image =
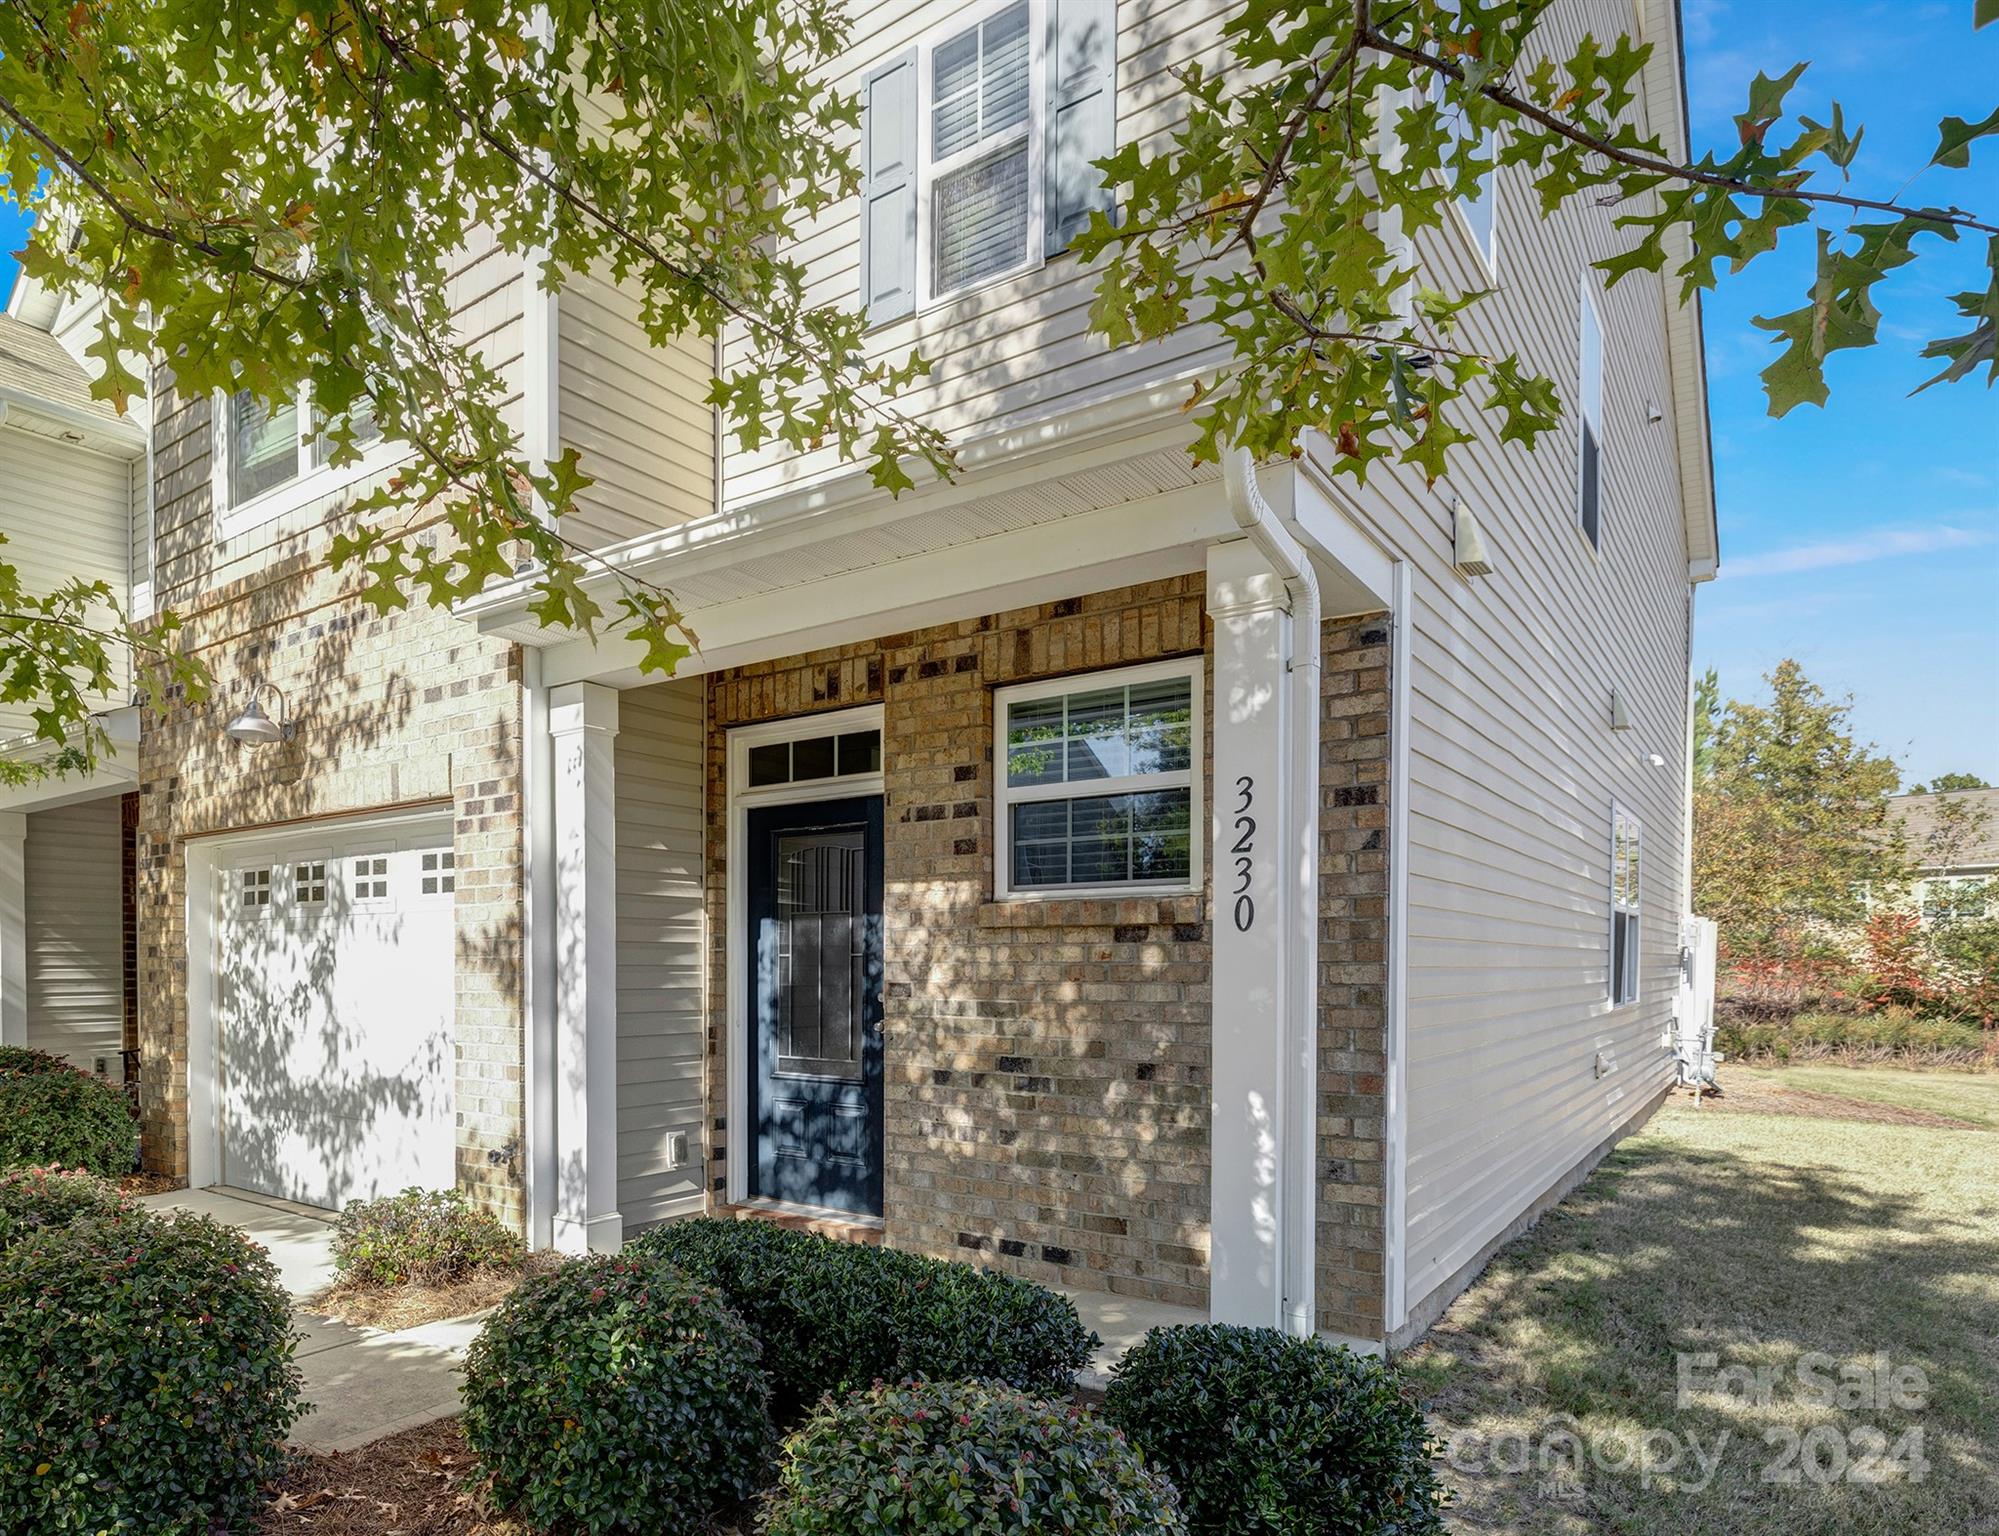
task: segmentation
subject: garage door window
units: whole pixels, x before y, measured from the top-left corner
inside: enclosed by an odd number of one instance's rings
[[[271,870],[266,868],[240,870],[239,899],[239,908],[246,912],[257,913],[269,908],[271,898]]]
[[[389,857],[385,854],[373,854],[356,857],[351,861],[350,876],[351,897],[354,902],[387,902],[390,895],[389,874]]]
[[[421,857],[420,891],[427,896],[450,894],[455,890],[455,853],[450,850],[425,851]]]
[[[293,873],[295,903],[302,905],[321,905],[326,901],[327,892],[326,865],[322,860],[296,863]]]

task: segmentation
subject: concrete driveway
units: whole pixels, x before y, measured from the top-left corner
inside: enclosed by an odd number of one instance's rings
[[[480,1325],[478,1319],[452,1320],[395,1332],[357,1327],[295,1312],[295,1325],[304,1336],[296,1351],[311,1411],[292,1429],[293,1444],[316,1453],[349,1450],[392,1433],[455,1414],[459,1407],[460,1361]],[[269,1252],[294,1302],[324,1288],[332,1280],[332,1215],[312,1208],[220,1187],[142,1197],[140,1203],[160,1210],[189,1210],[235,1227]]]

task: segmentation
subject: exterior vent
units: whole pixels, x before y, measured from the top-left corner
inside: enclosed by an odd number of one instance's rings
[[[1472,510],[1461,499],[1454,502],[1454,566],[1460,573],[1470,577],[1490,576],[1495,570],[1482,530]]]
[[[688,1138],[685,1132],[671,1132],[664,1137],[662,1148],[669,1168],[676,1168],[686,1165],[688,1150]]]
[[[1611,701],[1611,730],[1616,731],[1629,731],[1634,727],[1627,703],[1620,689],[1613,689]]]

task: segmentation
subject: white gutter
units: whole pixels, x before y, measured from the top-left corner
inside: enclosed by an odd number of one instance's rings
[[[1391,572],[1390,653],[1390,760],[1388,837],[1387,1040],[1383,1137],[1385,1165],[1383,1248],[1385,1334],[1391,1337],[1408,1322],[1406,1283],[1409,909],[1409,848],[1413,624],[1413,576],[1410,561],[1397,559]]]
[[[1288,1069],[1281,1083],[1280,1264],[1286,1332],[1308,1338],[1316,1333],[1315,1299],[1317,1039],[1317,955],[1319,856],[1320,595],[1309,557],[1259,491],[1254,458],[1245,448],[1225,454],[1222,465],[1229,506],[1237,523],[1283,583],[1290,603],[1286,666],[1291,689],[1283,846],[1290,850],[1289,929],[1284,983],[1285,1057]]]

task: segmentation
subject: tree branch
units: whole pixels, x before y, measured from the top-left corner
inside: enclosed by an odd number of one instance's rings
[[[1574,144],[1623,165],[1668,179],[1719,188],[1739,195],[1834,205],[1998,235],[1999,225],[1983,222],[1959,209],[1909,208],[1895,202],[1800,188],[1766,188],[1739,179],[1678,164],[1611,145],[1501,85],[1488,83],[1479,87],[1479,93]],[[1449,60],[1397,42],[1370,26],[1363,26],[1356,35],[1370,48],[1463,81],[1462,68]]]

